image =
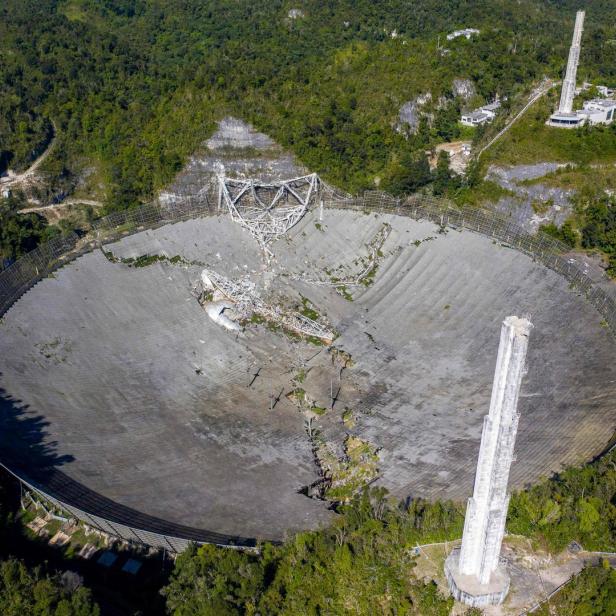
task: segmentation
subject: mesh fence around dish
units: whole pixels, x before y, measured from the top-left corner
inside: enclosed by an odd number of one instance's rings
[[[152,229],[172,223],[215,214],[216,195],[211,193],[204,194],[199,198],[187,198],[168,207],[158,202],[148,203],[139,207],[112,213],[94,222],[91,231],[82,238],[72,232],[53,239],[25,255],[0,273],[0,317],[26,292],[39,281],[76,258],[105,244],[148,229]]]
[[[561,275],[597,309],[607,327],[616,336],[616,298],[614,293],[603,288],[586,274],[575,259],[566,257],[568,246],[544,234],[531,235],[507,218],[491,211],[476,209],[458,209],[449,202],[424,195],[416,195],[403,199],[397,199],[386,193],[371,190],[359,198],[324,191],[322,195],[325,207],[400,215],[418,220],[429,220],[443,228],[464,229],[479,233],[522,252]],[[81,238],[73,232],[54,239],[22,257],[0,273],[0,319],[18,299],[39,281],[78,257],[126,236],[166,225],[218,214],[217,190],[213,187],[199,196],[177,199],[170,203],[155,202],[112,214],[95,221],[90,232]],[[254,541],[224,536],[203,530],[185,529],[190,532],[172,532],[178,528],[173,524],[149,523],[148,517],[135,512],[133,517],[127,516],[125,508],[107,501],[100,507],[90,498],[81,499],[75,490],[60,494],[56,489],[52,497],[40,486],[32,486],[23,478],[17,477],[43,497],[91,527],[131,542],[137,542],[174,551],[182,551],[192,541],[239,547],[253,547]]]
[[[567,245],[545,234],[532,235],[505,216],[492,211],[480,209],[458,209],[449,202],[425,195],[415,195],[406,199],[396,199],[390,195],[376,191],[371,191],[358,198],[327,202],[329,208],[362,210],[368,212],[378,212],[394,214],[420,220],[429,220],[445,228],[458,228],[470,230],[492,238],[527,255],[566,278],[570,283],[571,288],[581,293],[585,298],[601,315],[603,324],[616,336],[616,292],[612,289],[607,290],[587,274],[576,259],[565,255],[571,250]],[[603,284],[609,286],[607,279]]]

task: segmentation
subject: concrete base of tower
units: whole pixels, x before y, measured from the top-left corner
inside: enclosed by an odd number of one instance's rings
[[[586,120],[585,116],[578,113],[554,112],[546,123],[549,126],[564,128],[576,128],[584,124]]]
[[[492,574],[488,584],[480,584],[475,576],[461,574],[459,570],[459,560],[460,552],[459,548],[455,548],[445,561],[445,572],[451,594],[457,600],[473,607],[483,607],[489,605],[497,605],[503,602],[509,590],[510,578],[504,566],[500,565]]]

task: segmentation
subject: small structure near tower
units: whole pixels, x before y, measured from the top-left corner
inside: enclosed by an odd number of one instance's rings
[[[509,589],[509,576],[504,566],[500,562],[500,553],[509,501],[507,487],[518,424],[517,404],[522,378],[525,372],[525,360],[531,326],[529,319],[510,316],[503,321],[489,413],[484,421],[473,495],[468,502],[461,548],[453,551],[446,560],[445,570],[450,590],[455,599],[475,607],[502,603]]]
[[[468,41],[473,35],[481,33],[479,29],[473,28],[465,28],[460,30],[456,30],[451,33],[447,34],[447,40],[451,41],[459,37],[465,37]]]

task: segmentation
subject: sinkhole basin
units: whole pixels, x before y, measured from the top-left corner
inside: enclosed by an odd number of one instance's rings
[[[316,438],[342,459],[349,433],[378,448],[378,477],[374,480],[397,498],[417,497],[463,499],[471,495],[484,415],[488,409],[502,319],[509,315],[530,315],[533,325],[519,406],[520,422],[509,487],[522,488],[569,465],[589,460],[603,450],[613,434],[616,411],[615,343],[596,311],[562,277],[523,254],[474,232],[449,229],[442,233],[434,223],[393,215],[327,208],[322,219],[310,212],[271,248],[274,256],[268,262],[249,233],[225,216],[199,218],[137,233],[80,257],[39,282],[8,311],[0,323],[1,457],[6,466],[53,498],[105,519],[162,534],[221,542],[282,539],[295,531],[323,526],[333,516],[329,502],[308,496],[321,474],[314,452]],[[192,291],[204,266],[230,279],[250,279],[265,302],[289,309],[309,309],[338,334],[331,348],[296,339],[264,323],[248,323],[240,334],[222,328],[209,319]],[[309,435],[307,420],[291,393],[301,387],[316,408]],[[166,257],[138,268],[126,261],[145,255]],[[355,279],[372,264],[374,268],[359,284],[338,288],[332,284]],[[341,364],[340,351],[352,361]]]

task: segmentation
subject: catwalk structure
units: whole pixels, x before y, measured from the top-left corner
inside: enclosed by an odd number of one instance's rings
[[[518,423],[517,405],[522,378],[525,372],[525,360],[531,326],[529,319],[510,316],[503,321],[489,413],[484,419],[482,436],[473,494],[468,502],[461,550],[456,550],[448,557],[445,567],[450,589],[455,598],[476,607],[503,601],[509,588],[509,579],[504,567],[499,565],[500,553],[509,501],[507,488]]]

